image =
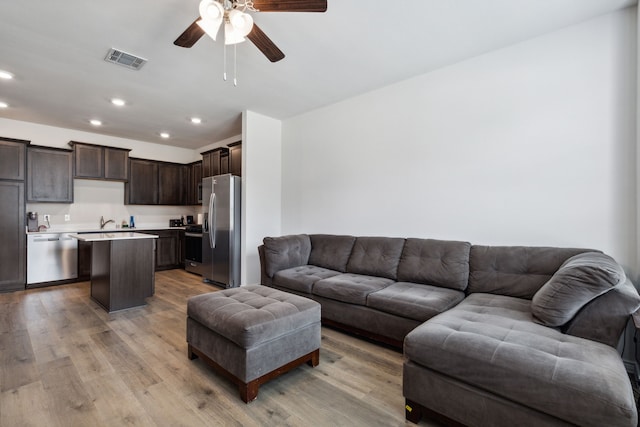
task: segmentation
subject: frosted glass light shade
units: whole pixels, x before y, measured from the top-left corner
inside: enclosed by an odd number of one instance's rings
[[[246,41],[242,33],[234,28],[232,24],[228,23],[225,23],[225,44],[228,45],[236,44]]]
[[[224,10],[221,4],[215,1],[209,0],[202,0],[199,7],[200,15],[202,19],[196,22],[213,40],[216,40],[217,34],[221,25],[224,14]]]
[[[239,32],[243,37],[249,34],[253,26],[253,18],[248,14],[235,9],[229,12],[228,17],[229,21],[235,30]]]

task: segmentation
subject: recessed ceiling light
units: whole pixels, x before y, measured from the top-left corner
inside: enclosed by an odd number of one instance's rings
[[[117,106],[123,106],[127,103],[122,99],[116,98],[112,98],[111,101],[111,103]]]
[[[0,108],[7,108],[10,106],[5,102],[1,102],[0,100]]]
[[[91,125],[96,126],[101,126],[102,124],[103,123],[99,120],[95,119],[91,119],[90,122]]]
[[[194,124],[198,124],[202,123],[202,119],[198,117],[193,117],[189,120]]]
[[[0,78],[3,79],[11,79],[14,77],[13,74],[10,73],[6,71],[2,70],[0,70]]]
[[[166,132],[161,132],[160,135],[162,138],[166,138],[165,139],[170,137],[170,134]]]

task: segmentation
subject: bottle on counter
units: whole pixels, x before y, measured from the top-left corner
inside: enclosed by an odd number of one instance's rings
[[[135,222],[133,214],[132,216],[131,214],[129,224],[129,228],[135,228]]]
[[[181,226],[184,226],[185,224],[184,217],[185,216],[181,215]]]

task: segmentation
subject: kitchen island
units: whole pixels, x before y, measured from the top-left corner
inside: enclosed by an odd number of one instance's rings
[[[69,235],[81,241],[91,242],[92,246],[91,275],[91,298],[109,312],[145,305],[145,299],[153,295],[154,291],[154,241],[158,236],[149,234],[130,232],[119,232],[115,233],[97,233],[75,234]]]

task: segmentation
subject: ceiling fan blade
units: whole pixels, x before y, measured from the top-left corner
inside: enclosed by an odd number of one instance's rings
[[[261,12],[325,12],[327,9],[327,0],[253,0],[253,7]]]
[[[246,36],[271,62],[275,62],[279,61],[285,57],[284,53],[280,50],[266,34],[254,23],[253,27],[250,33]]]
[[[174,45],[186,48],[192,47],[205,33],[204,31],[197,23],[201,18],[197,18],[174,42]]]

